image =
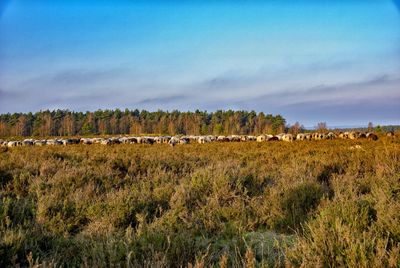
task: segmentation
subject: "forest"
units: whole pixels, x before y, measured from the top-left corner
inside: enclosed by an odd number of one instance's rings
[[[209,112],[197,110],[193,112],[182,112],[175,110],[170,112],[158,110],[160,111],[151,112],[144,110],[116,110],[98,110],[94,112],[74,112],[67,110],[42,111],[34,113],[24,113],[4,114],[0,115],[0,137],[15,136],[60,136],[93,135],[138,134],[162,134],[175,135],[179,134],[194,135],[215,134],[213,135],[246,134],[277,133],[284,131],[286,120],[280,115],[276,115],[260,113],[253,111],[233,111],[233,110]]]

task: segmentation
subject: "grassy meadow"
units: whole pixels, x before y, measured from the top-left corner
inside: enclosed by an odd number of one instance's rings
[[[400,267],[400,139],[382,137],[377,141],[351,140],[280,142],[264,142],[192,144],[172,147],[164,144],[146,145],[89,145],[0,148],[0,267],[16,266],[47,267],[245,267]]]

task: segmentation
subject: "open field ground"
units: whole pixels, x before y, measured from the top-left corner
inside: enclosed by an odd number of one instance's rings
[[[90,145],[0,148],[0,267],[20,265],[31,266],[152,267],[207,266],[224,267],[272,267],[276,266],[331,267],[343,266],[362,267],[400,267],[400,139],[382,137],[378,141],[356,140],[334,140],[285,142],[265,142],[190,144],[173,147],[163,144],[146,145],[138,144],[125,144],[108,146]]]

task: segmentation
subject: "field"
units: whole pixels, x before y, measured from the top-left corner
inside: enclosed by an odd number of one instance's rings
[[[244,267],[336,267],[340,266],[363,267],[400,267],[400,139],[381,138],[377,141],[356,140],[310,141],[288,143],[280,142],[266,142],[191,144],[173,147],[164,144],[142,145],[85,146],[0,148],[0,267],[14,266],[161,267]]]

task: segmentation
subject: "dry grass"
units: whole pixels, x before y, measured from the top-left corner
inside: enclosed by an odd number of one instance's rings
[[[263,267],[279,266],[326,267],[346,266],[369,267],[400,267],[400,140],[383,138],[376,142],[346,140],[284,143],[216,143],[203,145],[193,144],[172,148],[166,145],[141,145],[46,147],[19,147],[0,152],[0,267],[19,265],[28,266],[99,266],[147,267],[180,266],[204,267],[213,266],[230,267],[234,266]]]

